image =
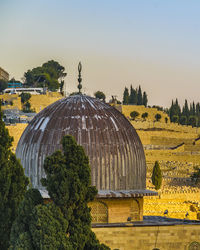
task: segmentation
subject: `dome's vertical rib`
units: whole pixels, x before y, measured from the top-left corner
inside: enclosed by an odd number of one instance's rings
[[[95,98],[81,95],[77,95],[60,100],[49,106],[38,114],[35,117],[27,127],[19,141],[16,153],[18,158],[20,158],[25,170],[26,175],[30,177],[34,187],[41,187],[40,180],[45,174],[42,166],[46,156],[51,154],[56,150],[61,148],[60,142],[62,137],[67,134],[73,135],[77,141],[84,147],[90,161],[91,169],[91,174],[92,184],[97,186],[99,190],[109,189],[113,190],[128,189],[145,189],[145,184],[146,166],[143,148],[140,140],[135,130],[129,122],[119,111]]]

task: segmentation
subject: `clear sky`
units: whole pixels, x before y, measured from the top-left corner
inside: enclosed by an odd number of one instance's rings
[[[150,105],[154,104],[166,107],[170,105],[172,98],[178,97],[181,103],[186,98],[190,101],[200,101],[200,0],[91,0],[0,0],[0,66],[9,72],[11,77],[19,79],[23,76],[24,72],[52,59],[56,60],[65,67],[67,74],[66,80],[68,92],[75,91],[77,83],[77,65],[80,60],[83,66],[83,89],[87,94],[92,94],[97,90],[102,90],[107,96],[116,95],[121,99],[124,87],[132,84],[134,88],[140,84],[143,90],[147,92]]]

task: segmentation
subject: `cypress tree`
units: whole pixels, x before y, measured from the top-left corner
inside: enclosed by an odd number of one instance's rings
[[[178,100],[176,97],[175,108],[175,112],[178,117],[180,117],[181,111],[180,104],[179,106]]]
[[[126,105],[129,103],[129,92],[128,88],[125,87],[125,89],[123,95],[123,104]]]
[[[188,120],[188,125],[192,125],[190,126],[195,127],[197,125],[197,121],[196,116],[193,116],[191,115]]]
[[[169,111],[170,121],[172,121],[172,117],[174,116],[174,104],[172,99],[172,103],[170,109],[169,107]]]
[[[189,113],[191,117],[193,114],[193,108],[191,102],[190,104]]]
[[[173,99],[172,102],[170,109],[169,108],[170,121],[173,122],[173,118],[174,116],[178,116],[178,121],[181,114],[181,109],[178,103],[178,101],[177,97],[174,104]]]
[[[89,162],[88,157],[86,156],[82,146],[78,145],[72,136],[64,136],[62,140],[63,152],[57,151],[53,154],[45,159],[44,166],[47,178],[42,180],[43,185],[45,185],[52,200],[57,207],[59,207],[64,217],[69,223],[66,233],[70,235],[69,239],[74,249],[110,249],[102,244],[100,244],[95,235],[91,230],[91,220],[90,209],[87,204],[88,202],[92,201],[97,193],[96,187],[91,186],[91,180]]]
[[[188,119],[189,116],[189,112],[188,103],[186,99],[185,102],[184,107],[185,111],[185,114]]]
[[[1,104],[0,107],[0,250],[8,249],[9,243],[10,233],[13,221],[14,221],[17,215],[18,207],[23,198],[26,188],[28,184],[28,179],[29,178],[25,177],[23,168],[20,163],[17,159],[14,153],[11,152],[11,148],[13,139],[9,134],[2,119],[3,115],[1,111]]]
[[[162,175],[160,167],[158,161],[156,161],[153,169],[152,176],[152,182],[155,187],[156,190],[159,190],[161,186],[162,182]]]
[[[193,100],[192,107],[192,115],[195,116],[196,114],[196,109],[194,101]]]
[[[143,104],[146,108],[147,106],[148,100],[146,92],[143,92]]]
[[[131,84],[130,90],[129,103],[129,104],[136,105],[137,105],[137,92],[132,86]]]
[[[137,105],[143,105],[143,99],[142,94],[141,87],[139,84],[139,88],[137,94]]]
[[[197,123],[198,128],[200,125],[200,105],[198,102],[196,105],[196,109]]]
[[[183,114],[180,118],[180,124],[182,125],[186,125],[187,123],[187,117],[184,115]]]

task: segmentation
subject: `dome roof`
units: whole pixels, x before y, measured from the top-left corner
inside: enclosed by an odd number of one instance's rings
[[[40,179],[45,176],[43,165],[45,157],[52,154],[56,150],[61,149],[61,138],[67,134],[74,136],[78,143],[84,147],[85,151],[88,156],[90,161],[92,185],[96,186],[98,190],[132,190],[145,189],[146,185],[146,165],[143,147],[136,131],[127,119],[117,110],[113,107],[102,102],[98,99],[82,95],[77,95],[62,99],[52,104],[37,114],[27,127],[21,137],[16,150],[17,157],[21,159],[21,163],[25,169],[25,174],[30,177],[33,186],[42,189]]]

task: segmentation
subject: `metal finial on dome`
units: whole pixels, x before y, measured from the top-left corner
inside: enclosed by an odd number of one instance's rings
[[[81,74],[82,66],[81,62],[79,62],[78,67],[78,73],[79,71],[78,80],[79,84],[78,85],[79,93],[81,93],[82,86],[81,82],[82,82]]]

